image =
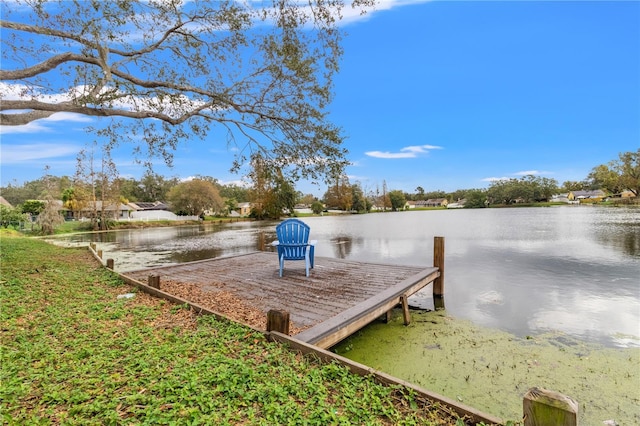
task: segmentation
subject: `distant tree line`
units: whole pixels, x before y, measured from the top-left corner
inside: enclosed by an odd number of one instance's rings
[[[10,184],[0,188],[0,194],[16,209],[1,208],[0,224],[6,227],[20,222],[23,214],[48,218],[44,226],[50,229],[56,224],[52,204],[54,200],[61,200],[65,209],[72,211],[80,211],[93,201],[99,200],[105,203],[151,202],[160,201],[169,203],[173,212],[179,214],[203,216],[208,212],[223,215],[230,214],[240,203],[251,202],[253,207],[251,215],[257,219],[273,218],[292,213],[296,205],[304,204],[317,214],[328,208],[357,213],[365,213],[373,210],[395,211],[404,209],[407,201],[443,199],[453,202],[464,199],[466,208],[477,208],[495,205],[549,201],[552,195],[571,191],[599,189],[610,195],[618,195],[627,189],[637,196],[640,189],[640,149],[635,152],[624,152],[615,160],[595,167],[582,182],[566,181],[561,185],[554,179],[532,175],[492,182],[487,189],[464,189],[448,192],[439,190],[427,192],[420,186],[412,193],[388,189],[385,181],[379,186],[366,188],[359,182],[351,183],[346,175],[338,174],[328,185],[322,199],[297,191],[293,182],[264,163],[260,157],[253,157],[249,185],[223,184],[213,177],[199,176],[184,182],[177,178],[166,178],[150,171],[146,172],[140,180],[120,177],[108,158],[95,168],[91,156],[80,155],[76,175],[59,177],[47,175],[43,178],[21,184]],[[95,226],[108,227],[108,222],[96,220]],[[100,212],[95,212],[95,218],[101,217]]]

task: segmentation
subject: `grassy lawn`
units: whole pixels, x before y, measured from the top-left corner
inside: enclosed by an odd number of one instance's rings
[[[110,271],[99,266],[86,249],[65,249],[3,230],[0,234],[0,317],[2,326],[0,364],[0,413],[3,424],[242,424],[248,425],[299,424],[393,424],[460,425],[465,424],[442,408],[353,374],[338,364],[325,364],[290,351],[281,345],[268,342],[263,335],[241,325],[195,314],[187,309],[138,293],[129,299],[117,296],[135,292]]]

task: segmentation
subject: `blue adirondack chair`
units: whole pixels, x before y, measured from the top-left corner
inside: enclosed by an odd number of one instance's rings
[[[284,262],[286,260],[305,260],[305,266],[306,276],[309,277],[309,269],[314,267],[314,248],[317,241],[313,240],[309,241],[310,227],[303,222],[297,219],[287,219],[276,226],[276,232],[278,240],[271,244],[277,248],[279,263],[279,276],[282,278]]]

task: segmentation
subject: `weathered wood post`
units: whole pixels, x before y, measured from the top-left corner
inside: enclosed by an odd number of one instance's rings
[[[524,426],[545,426],[549,425],[560,426],[577,426],[578,408],[578,403],[569,397],[554,391],[535,387],[530,389],[524,397],[523,402]]]
[[[270,310],[267,314],[267,323],[266,330],[267,332],[274,331],[279,332],[286,335],[289,335],[290,325],[290,316],[289,312],[280,310]]]
[[[160,289],[160,276],[158,275],[149,275],[148,278],[148,285],[151,287],[158,289]]]
[[[109,269],[113,270],[114,268],[114,259],[110,259],[112,258],[106,260],[106,267]]]
[[[433,266],[439,268],[440,276],[434,280],[433,285],[433,294],[434,300],[437,298],[444,298],[444,283],[445,261],[444,237],[440,237],[436,236],[434,239],[434,247]]]
[[[411,316],[409,308],[408,299],[408,295],[404,294],[400,297],[403,313],[404,325],[409,325],[411,321]]]
[[[102,250],[97,250],[97,255],[101,260],[103,252]]]

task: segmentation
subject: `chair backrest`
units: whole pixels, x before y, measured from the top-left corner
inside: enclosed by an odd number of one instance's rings
[[[287,219],[276,226],[276,232],[280,247],[283,251],[285,258],[290,259],[304,259],[310,233],[310,227],[303,222],[297,219]]]

